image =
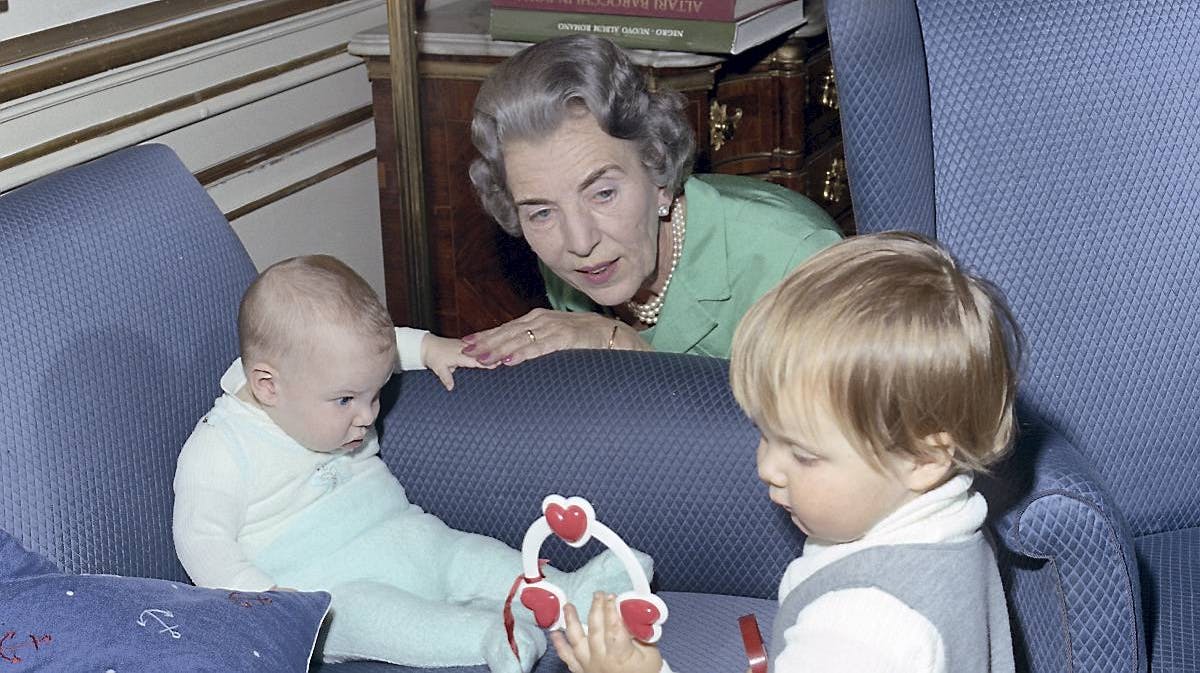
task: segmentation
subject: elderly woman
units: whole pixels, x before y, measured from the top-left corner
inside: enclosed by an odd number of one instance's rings
[[[790,190],[752,178],[719,175],[689,176],[695,148],[694,134],[683,113],[684,98],[678,93],[649,90],[644,78],[624,52],[603,38],[574,34],[530,46],[496,68],[478,93],[472,125],[473,142],[482,156],[471,165],[470,176],[486,211],[512,236],[523,236],[539,259],[552,310],[538,309],[493,329],[466,336],[464,351],[484,364],[514,364],[560,349],[582,348],[655,350],[728,357],[734,328],[749,306],[803,260],[841,238],[831,218],[813,202]]]

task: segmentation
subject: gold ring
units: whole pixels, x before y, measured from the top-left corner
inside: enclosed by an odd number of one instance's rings
[[[531,343],[536,343],[536,337],[534,333],[531,329],[527,329],[525,330],[530,339]]]

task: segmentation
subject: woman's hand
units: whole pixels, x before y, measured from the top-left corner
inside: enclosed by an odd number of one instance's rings
[[[656,646],[644,644],[633,639],[621,620],[614,596],[596,592],[588,620],[588,632],[584,633],[575,607],[570,604],[564,607],[565,632],[555,631],[550,634],[550,638],[559,656],[572,673],[659,673],[664,662]]]
[[[632,327],[620,321],[593,313],[579,313],[556,311],[538,308],[521,317],[495,328],[464,337],[465,346],[461,352],[474,358],[482,365],[506,364],[514,365],[555,351],[573,349],[607,349],[612,342],[611,349],[632,350],[652,350]]]

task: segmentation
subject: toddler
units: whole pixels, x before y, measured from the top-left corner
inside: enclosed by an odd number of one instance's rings
[[[777,673],[822,671],[997,673],[1015,670],[1004,595],[993,552],[982,531],[987,503],[972,487],[972,477],[1004,455],[1012,439],[1018,333],[997,289],[963,271],[945,251],[916,235],[893,233],[850,238],[813,257],[757,302],[740,323],[733,342],[731,380],[736,399],[761,432],[756,468],[771,498],[807,536],[803,554],[788,566],[778,589],[781,602],[768,645],[771,670]],[[612,596],[597,596],[584,634],[578,615],[567,609],[566,632],[551,634],[560,656],[574,673],[657,673],[670,671],[655,648],[631,641],[618,616]]]
[[[398,363],[402,369],[431,368],[449,389],[455,367],[477,364],[460,353],[461,342],[412,329],[393,328],[389,315],[367,283],[343,263],[327,255],[289,258],[265,270],[246,291],[239,310],[240,356],[220,379],[223,393],[197,425],[180,453],[175,477],[174,540],[180,561],[196,585],[251,591],[278,589],[323,590],[332,594],[332,614],[322,651],[325,660],[375,659],[403,665],[439,667],[487,663],[494,672],[528,671],[545,650],[545,639],[526,610],[518,609],[514,635],[521,657],[514,656],[503,627],[502,606],[512,582],[521,572],[520,553],[497,540],[451,529],[407,500],[404,489],[381,460],[373,424],[379,410],[379,393]],[[628,585],[625,570],[614,556],[605,553],[570,575],[547,567],[548,576],[572,598],[589,602],[593,589]]]

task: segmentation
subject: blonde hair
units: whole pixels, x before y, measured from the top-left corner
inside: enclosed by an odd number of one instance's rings
[[[739,324],[732,345],[731,382],[737,401],[760,428],[777,429],[785,417],[823,409],[832,414],[836,426],[870,462],[879,468],[883,454],[898,452],[919,459],[934,457],[933,451],[950,450],[953,472],[983,471],[1006,453],[1014,433],[1013,408],[1021,346],[1019,332],[998,288],[963,271],[947,252],[922,236],[897,232],[847,238],[810,259],[755,303]]]
[[[328,326],[348,328],[364,338],[377,340],[381,354],[395,344],[394,329],[389,313],[368,283],[347,265],[331,255],[311,255],[290,258],[271,265],[254,280],[244,294],[239,308],[238,325],[242,363],[269,362],[276,365],[300,348],[310,345],[313,331]]]

